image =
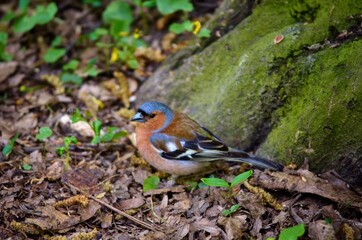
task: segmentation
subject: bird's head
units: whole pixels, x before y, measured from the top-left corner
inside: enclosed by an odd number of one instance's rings
[[[137,113],[131,118],[131,122],[132,121],[138,122],[138,125],[146,128],[152,131],[160,131],[167,127],[169,125],[172,120],[174,116],[173,111],[166,105],[162,103],[154,101],[150,102],[146,102],[141,105],[137,110]]]

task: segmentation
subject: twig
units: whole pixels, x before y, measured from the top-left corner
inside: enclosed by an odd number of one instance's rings
[[[162,229],[158,226],[152,225],[136,218],[114,207],[105,202],[98,199],[97,198],[86,193],[77,187],[69,183],[65,183],[65,184],[83,194],[89,198],[90,198],[104,206],[114,211],[122,216],[127,218],[132,221],[148,229],[153,231],[157,230],[158,231],[162,231]]]

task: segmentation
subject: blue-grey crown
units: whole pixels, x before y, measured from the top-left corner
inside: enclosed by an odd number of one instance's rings
[[[174,115],[172,110],[166,105],[160,102],[154,101],[149,101],[151,102],[146,102],[139,106],[139,111],[142,111],[149,115],[150,114],[155,111],[159,111],[165,114],[166,118],[166,121],[162,128],[157,131],[159,131],[163,130],[165,128],[170,124],[173,119],[173,117]]]

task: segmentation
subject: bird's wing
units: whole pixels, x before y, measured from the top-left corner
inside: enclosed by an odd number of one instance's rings
[[[173,136],[165,133],[157,133],[153,134],[150,140],[152,144],[162,157],[172,160],[187,160],[210,161],[218,159],[228,152],[229,148],[221,142],[221,140],[214,135],[208,130],[206,128],[200,127],[197,131],[193,131],[192,137],[190,137],[191,133],[187,134],[187,137],[174,135]]]

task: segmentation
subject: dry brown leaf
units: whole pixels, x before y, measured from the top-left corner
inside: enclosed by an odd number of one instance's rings
[[[146,200],[142,197],[137,197],[135,198],[129,199],[120,201],[117,206],[118,209],[122,210],[126,210],[131,209],[138,208],[144,205],[145,201]]]
[[[335,233],[334,229],[332,224],[328,224],[323,220],[316,220],[318,221],[311,222],[309,223],[308,228],[308,236],[312,239],[321,239],[336,240]]]
[[[0,63],[0,83],[6,79],[12,74],[14,73],[18,65],[18,63],[14,61],[10,62]]]
[[[320,178],[313,173],[307,170],[301,169],[297,171],[292,173],[282,172],[262,172],[255,169],[253,177],[250,181],[254,184],[260,185],[262,188],[278,190],[286,190],[292,192],[309,193],[318,195],[339,203],[342,204],[346,204],[346,206],[355,207],[362,211],[362,199],[357,194],[346,187],[339,185],[335,186],[326,180]],[[303,177],[305,181],[301,179]]]
[[[225,229],[228,239],[240,239],[243,233],[243,231],[247,229],[247,225],[246,221],[247,217],[246,215],[236,215],[238,216],[228,217],[220,217],[217,223],[225,227]]]
[[[63,160],[61,159],[57,159],[54,163],[49,166],[48,167],[46,172],[46,176],[48,180],[53,181],[60,179],[64,171]]]
[[[209,220],[205,218],[198,217],[197,216],[195,220],[191,225],[192,227],[197,230],[207,232],[211,234],[211,236],[217,236],[220,234],[221,230],[216,224],[216,220]]]
[[[101,219],[101,224],[102,228],[108,228],[112,226],[113,216],[113,214],[107,213],[103,215]]]

